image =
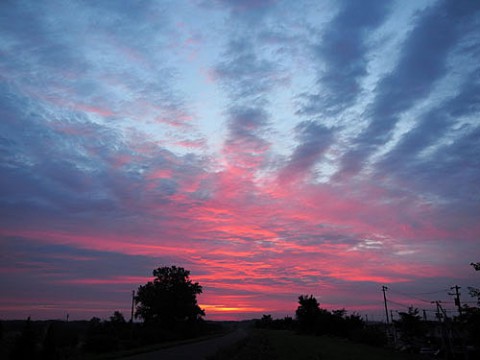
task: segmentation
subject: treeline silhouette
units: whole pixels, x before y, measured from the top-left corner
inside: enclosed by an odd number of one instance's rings
[[[123,352],[165,342],[189,339],[197,336],[218,333],[222,331],[221,326],[213,322],[205,321],[193,328],[185,326],[169,329],[148,324],[127,322],[121,313],[117,311],[109,319],[104,320],[94,317],[88,321],[63,321],[59,320],[33,321],[29,318],[25,321],[8,321],[0,322],[0,328],[4,328],[4,333],[0,339],[0,359],[23,360],[59,360],[77,358],[82,358],[90,354],[97,354]]]
[[[273,319],[270,314],[263,315],[261,319],[257,320],[255,324],[257,328],[262,328],[284,330],[293,330],[300,334],[313,335],[327,335],[346,338],[350,340],[376,346],[383,346],[387,344],[387,338],[383,324],[375,324],[367,326],[361,316],[355,313],[349,315],[345,309],[329,311],[321,308],[316,298],[311,295],[301,295],[298,299],[299,304],[295,313],[297,317],[294,319],[288,316],[282,319]]]
[[[64,321],[57,320],[43,321],[33,321],[29,318],[25,321],[5,321],[2,325],[2,335],[0,338],[0,359],[7,359],[18,360],[37,359],[46,360],[67,359],[76,354],[86,328],[86,321],[68,323]]]
[[[298,299],[298,306],[295,313],[295,320],[288,316],[282,319],[273,319],[270,314],[266,314],[255,322],[256,327],[261,329],[292,330],[299,334],[321,336],[325,335],[343,338],[356,342],[379,347],[387,346],[413,354],[422,354],[428,358],[449,359],[467,359],[480,358],[480,308],[465,305],[460,309],[462,313],[454,317],[447,317],[445,313],[438,313],[436,321],[428,321],[420,316],[417,308],[411,307],[405,312],[398,312],[399,319],[395,320],[390,324],[378,322],[365,322],[359,314],[354,313],[349,315],[345,309],[329,311],[320,307],[316,298],[311,295],[301,295]]]

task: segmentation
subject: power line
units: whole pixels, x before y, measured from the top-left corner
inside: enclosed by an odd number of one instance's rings
[[[448,313],[453,313],[457,312],[456,310],[446,309],[443,310]],[[436,313],[437,311],[438,310],[426,309],[422,311],[432,312]]]
[[[403,307],[404,308],[409,309],[413,306],[412,305],[408,305],[404,303],[402,303],[392,300],[388,299],[387,301],[388,303]],[[450,313],[456,312],[456,310],[446,309],[443,310]],[[421,309],[430,312],[436,312],[436,310],[426,309]],[[442,301],[441,303],[445,304],[443,303],[446,303]]]
[[[387,319],[387,325],[389,322],[388,304],[399,306],[406,309],[409,309],[413,307],[413,304],[407,305],[407,304],[390,299],[386,299],[386,290],[390,291],[394,294],[402,296],[408,298],[408,300],[417,300],[427,304],[440,303],[438,300],[433,302],[422,297],[417,296],[420,295],[428,295],[442,293],[446,295],[457,295],[454,301],[442,301],[441,303],[450,305],[455,304],[457,308],[460,304],[459,294],[458,291],[461,287],[455,286],[451,288],[455,290],[455,294],[448,293],[451,289],[445,289],[434,291],[418,293],[405,293],[397,290],[393,290],[385,286],[382,286],[382,289],[384,297],[385,308],[385,312]],[[460,310],[445,309],[441,307],[443,313],[453,313],[459,311],[460,313]],[[438,313],[438,307],[436,310],[426,309],[421,310],[428,312]],[[462,302],[465,304],[476,304],[473,302]]]
[[[443,290],[439,290],[430,292],[426,292],[410,294],[403,294],[408,296],[423,295],[428,295],[441,293],[448,292],[448,289],[441,289]]]
[[[407,308],[407,309],[411,307],[411,305],[407,305],[397,302],[396,302],[392,300],[387,300],[387,302],[393,304]]]
[[[428,300],[421,298],[420,298],[416,296],[411,294],[407,294],[396,290],[393,290],[391,291],[400,295],[416,299],[417,300],[419,300],[423,302],[430,303],[431,301],[432,300]]]

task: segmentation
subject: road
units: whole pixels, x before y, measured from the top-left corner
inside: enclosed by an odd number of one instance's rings
[[[202,341],[196,342],[164,349],[153,352],[140,354],[130,357],[122,358],[122,360],[203,360],[208,356],[215,354],[220,349],[232,345],[247,336],[248,332],[245,328],[239,328],[233,332],[223,336],[209,339]]]

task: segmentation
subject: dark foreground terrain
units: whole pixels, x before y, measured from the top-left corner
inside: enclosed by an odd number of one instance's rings
[[[105,321],[94,318],[89,321],[73,321],[69,322],[57,320],[42,321],[24,320],[0,321],[0,360],[87,360],[116,359],[143,353],[150,353],[162,349],[171,348],[215,338],[234,332],[237,324],[226,322],[212,322],[204,321],[196,327],[179,327],[169,331],[136,323]],[[225,340],[222,346],[228,346],[241,338],[232,338],[230,341]]]
[[[248,330],[243,327],[239,327],[239,328],[223,336],[217,336],[207,339],[165,348],[155,351],[146,353],[142,353],[135,355],[122,358],[122,360],[155,360],[159,359],[164,360],[201,360],[213,357],[220,351],[227,348],[235,348],[248,334]]]
[[[410,354],[404,354],[388,349],[375,347],[363,344],[356,343],[343,339],[325,336],[312,336],[298,335],[291,331],[285,330],[253,330],[249,336],[235,345],[220,351],[215,355],[208,358],[208,360],[323,360],[383,360],[387,359],[392,360],[423,359],[421,357]]]

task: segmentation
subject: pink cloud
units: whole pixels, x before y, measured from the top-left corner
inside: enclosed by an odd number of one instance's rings
[[[186,148],[199,149],[205,148],[206,144],[205,140],[203,139],[197,139],[195,140],[183,140],[175,142],[175,146],[176,145]]]
[[[129,255],[170,256],[174,262],[187,263],[194,281],[199,281],[206,291],[201,300],[213,318],[236,316],[241,313],[256,314],[269,310],[293,314],[297,295],[310,293],[321,284],[326,306],[336,307],[333,298],[341,291],[333,284],[338,281],[352,283],[400,284],[419,279],[448,276],[448,269],[436,263],[427,263],[413,252],[407,257],[401,255],[405,248],[398,248],[396,244],[419,239],[446,239],[454,233],[447,229],[435,227],[428,219],[435,215],[436,208],[419,200],[408,204],[401,202],[396,206],[381,201],[389,198],[387,190],[359,184],[355,189],[346,189],[341,186],[300,184],[293,182],[286,184],[277,183],[275,175],[258,181],[257,174],[261,162],[244,160],[243,154],[234,154],[232,149],[232,158],[241,158],[241,166],[231,161],[218,173],[194,172],[180,176],[178,191],[167,197],[168,201],[157,203],[147,196],[143,199],[132,199],[124,204],[130,213],[142,214],[150,220],[144,223],[139,219],[129,225],[132,230],[126,231],[121,227],[108,230],[77,228],[61,231],[30,229],[4,228],[1,236],[19,236],[46,243],[65,244],[84,249],[117,252]],[[144,194],[154,194],[151,182],[163,179],[176,179],[182,163],[172,155],[168,155],[173,166],[153,169],[144,174],[144,181],[137,190]],[[70,283],[83,286],[112,285],[138,285],[149,281],[149,277],[74,278]],[[145,157],[157,150],[151,144],[139,143],[136,150]],[[194,198],[193,193],[204,188],[204,182],[209,184],[209,195],[203,198]],[[239,295],[245,293],[261,296],[273,295],[269,299],[243,298]],[[406,218],[420,218],[416,226],[410,225]],[[374,305],[360,304],[357,309],[369,309]],[[407,250],[415,251],[413,245]]]
[[[151,180],[154,179],[168,179],[172,177],[173,175],[173,171],[170,169],[155,169],[147,175],[147,179]]]
[[[63,284],[88,285],[88,286],[95,285],[107,285],[126,284],[136,286],[147,283],[153,279],[151,277],[119,276],[107,278],[86,278],[78,279],[58,280],[54,283]]]

